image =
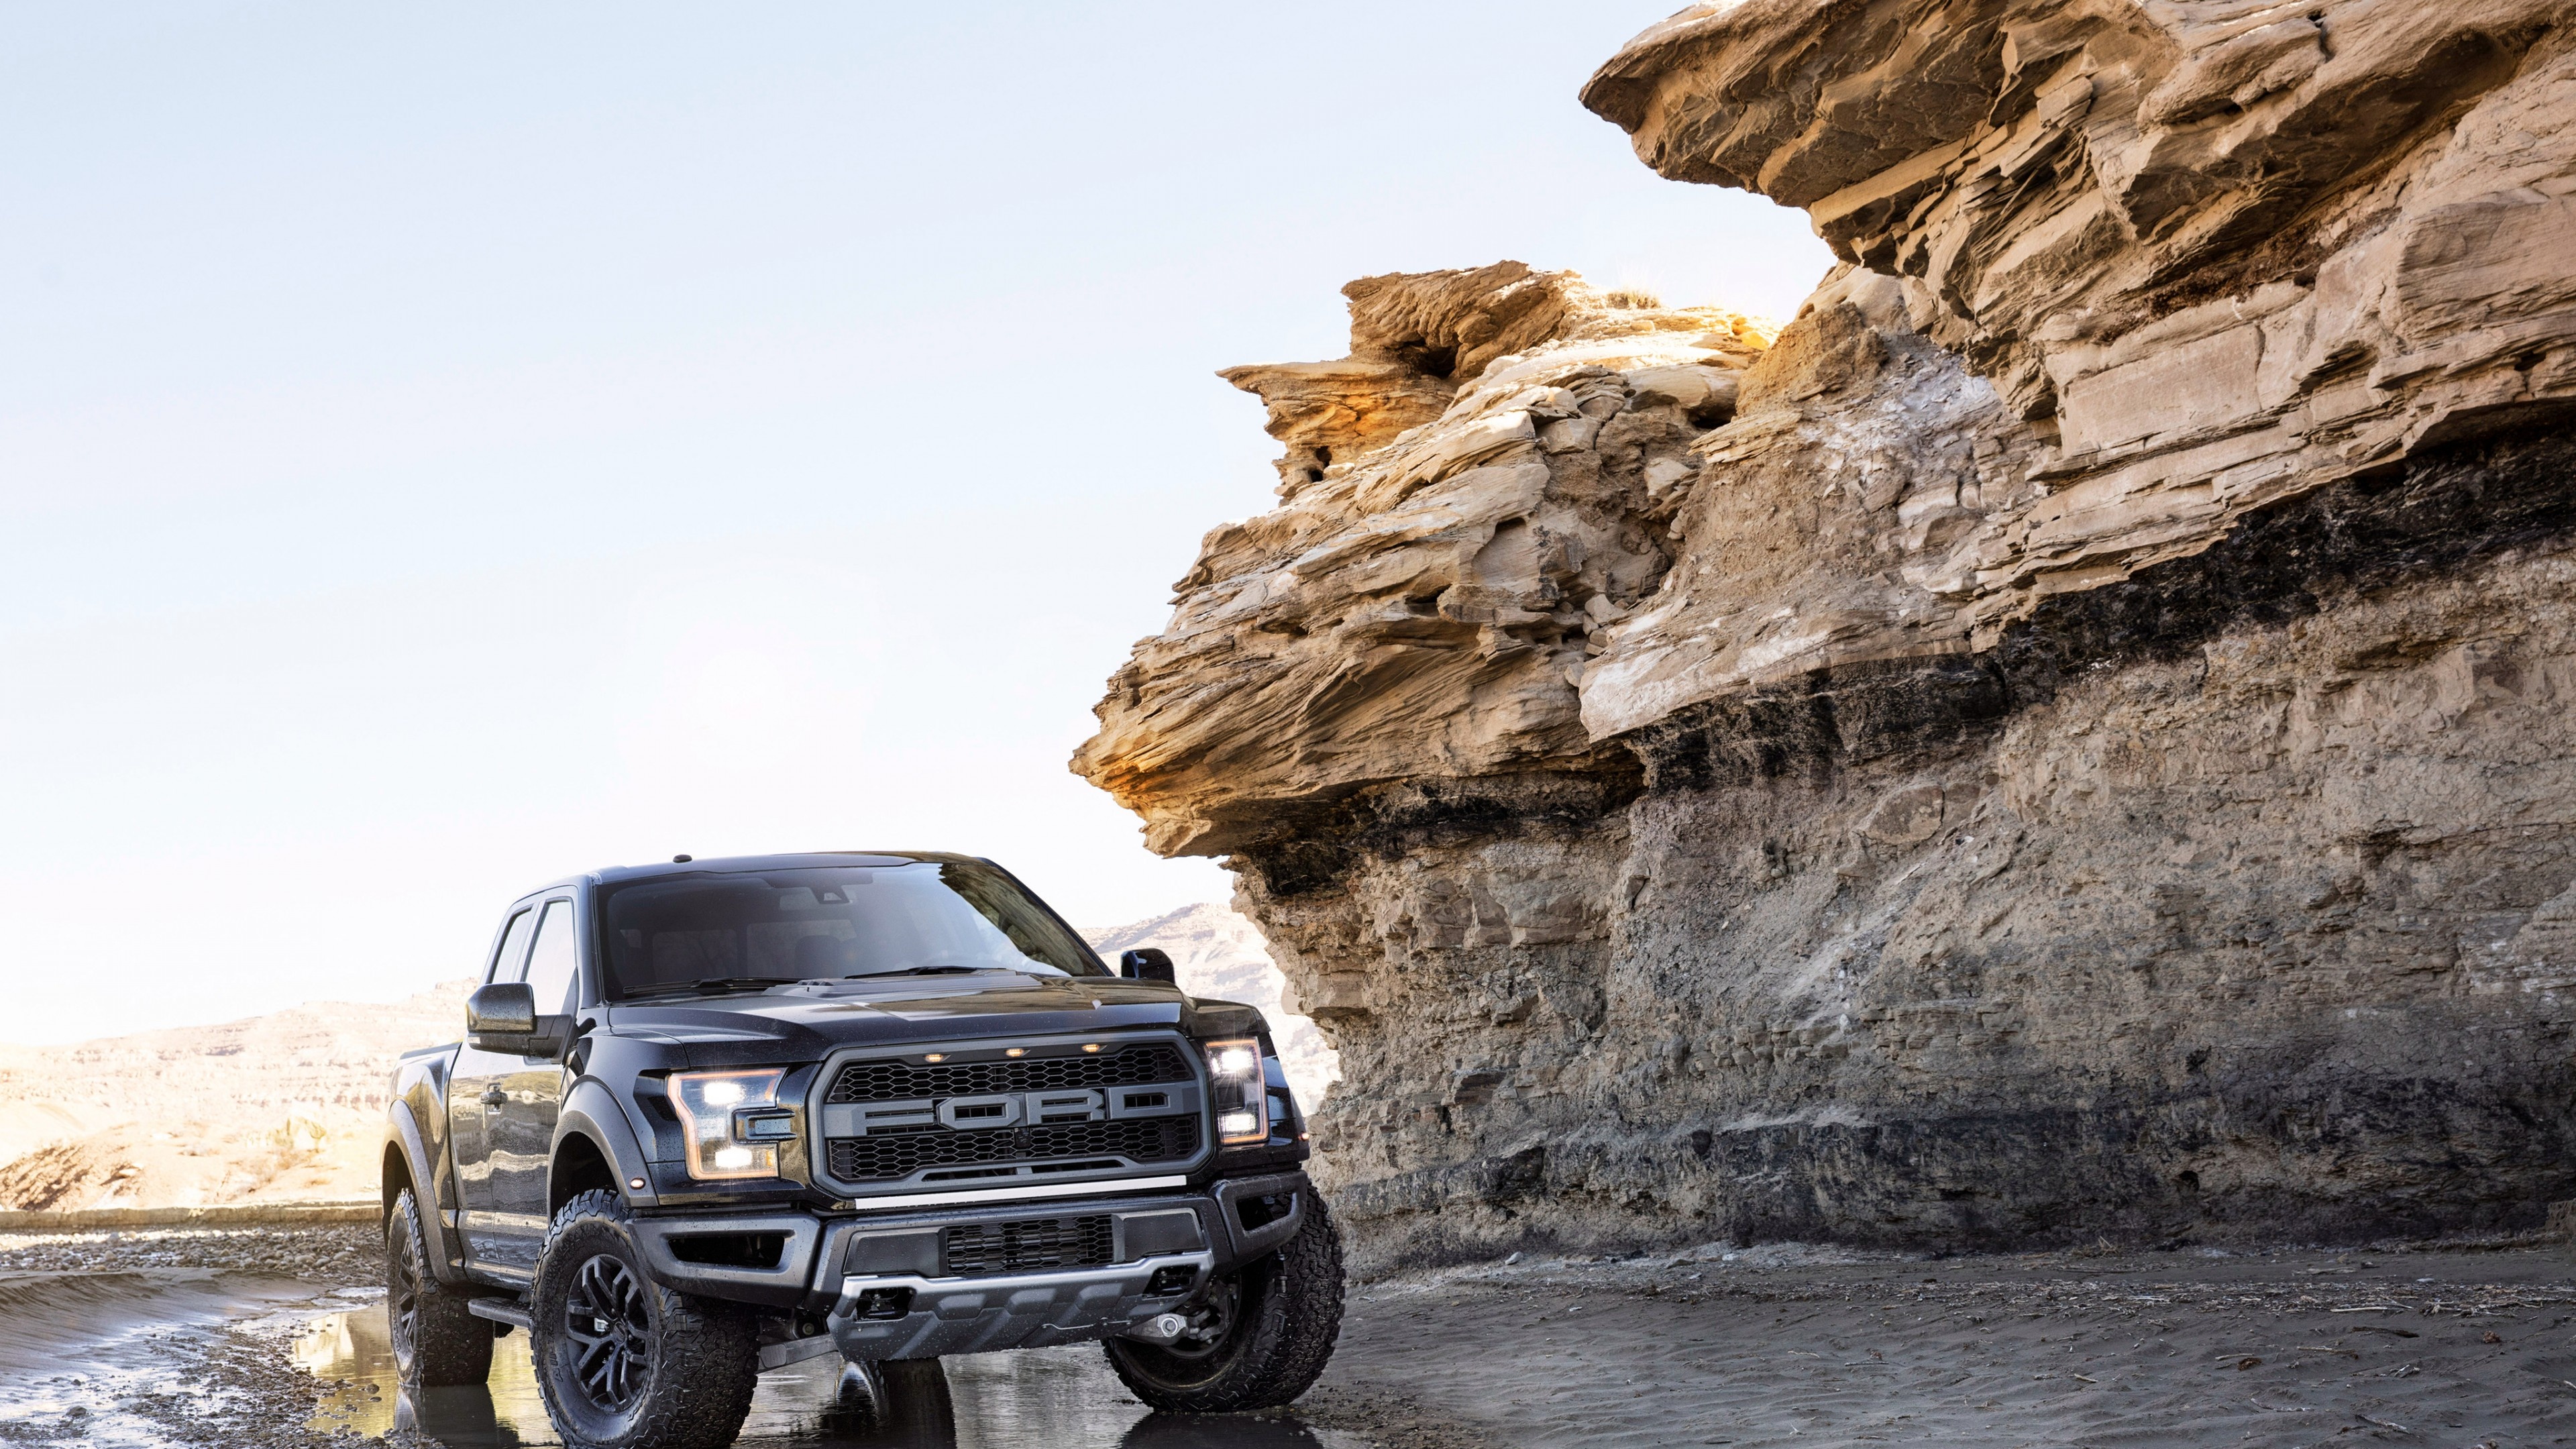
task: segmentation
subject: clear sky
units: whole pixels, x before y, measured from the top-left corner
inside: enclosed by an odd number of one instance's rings
[[[1588,72],[1671,5],[1312,3],[1293,5],[11,5],[0,19],[0,823],[0,1040],[50,1041],[241,1016],[315,998],[386,999],[472,970],[507,899],[550,878],[613,863],[779,849],[924,846],[995,856],[1084,925],[1119,923],[1229,891],[1214,863],[1151,858],[1129,816],[1065,770],[1106,677],[1163,618],[1203,531],[1273,501],[1259,404],[1210,375],[1231,363],[1340,356],[1349,277],[1513,259],[1785,316],[1828,265],[1801,216],[1743,194],[1658,181],[1574,96]]]

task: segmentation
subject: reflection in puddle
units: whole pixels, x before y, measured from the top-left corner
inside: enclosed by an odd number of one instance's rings
[[[956,1357],[926,1373],[889,1375],[887,1412],[881,1417],[839,1407],[840,1359],[828,1355],[762,1375],[740,1442],[748,1446],[838,1446],[842,1449],[1079,1449],[1083,1446],[1160,1449],[1358,1449],[1365,1440],[1275,1419],[1236,1416],[1198,1417],[1149,1414],[1117,1382],[1094,1345]],[[343,1426],[377,1436],[398,1426],[415,1429],[454,1449],[494,1449],[562,1443],[546,1419],[522,1332],[499,1340],[487,1384],[402,1392],[395,1375],[383,1310],[380,1306],[316,1319],[294,1341],[295,1361],[333,1386],[310,1427],[326,1432]]]
[[[368,1295],[341,1290],[317,1301],[311,1283],[202,1267],[144,1267],[95,1271],[0,1271],[0,1444],[74,1442],[99,1449],[149,1449],[190,1441],[172,1428],[229,1411],[241,1398],[209,1367],[229,1350],[220,1328],[287,1311],[300,1323],[317,1307],[346,1307]]]

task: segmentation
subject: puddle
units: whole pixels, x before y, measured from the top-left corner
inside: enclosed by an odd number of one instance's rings
[[[316,1304],[314,1285],[281,1278],[201,1268],[150,1267],[102,1272],[0,1272],[0,1443],[76,1442],[91,1449],[151,1449],[188,1440],[172,1426],[202,1418],[240,1396],[196,1370],[222,1346],[222,1326],[249,1316]]]
[[[152,1330],[209,1325],[283,1303],[311,1300],[313,1286],[289,1280],[199,1268],[151,1267],[105,1272],[0,1272],[0,1383],[48,1370],[114,1369],[131,1357],[131,1342]]]
[[[1348,1434],[1265,1418],[1172,1416],[1148,1413],[1111,1374],[1097,1345],[954,1357],[921,1382],[898,1383],[885,1422],[855,1421],[835,1408],[840,1359],[829,1355],[762,1375],[739,1443],[750,1446],[839,1446],[843,1449],[1020,1449],[1365,1449],[1366,1441]],[[494,1449],[561,1444],[546,1417],[532,1373],[526,1334],[515,1331],[497,1342],[491,1377],[482,1385],[403,1392],[395,1373],[381,1304],[312,1319],[292,1339],[293,1360],[331,1386],[310,1428],[380,1435],[399,1426],[418,1431],[453,1449]]]

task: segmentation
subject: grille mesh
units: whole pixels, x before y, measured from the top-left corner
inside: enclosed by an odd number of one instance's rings
[[[949,1226],[943,1230],[942,1249],[944,1268],[948,1275],[974,1275],[1108,1264],[1113,1256],[1111,1218],[1105,1215]]]
[[[922,1168],[1116,1154],[1141,1164],[1187,1158],[1197,1147],[1199,1116],[1190,1115],[976,1131],[940,1130],[829,1141],[829,1164],[833,1177],[851,1183],[900,1179]]]
[[[878,1061],[852,1063],[839,1074],[826,1101],[837,1104],[928,1099],[991,1093],[1061,1090],[1191,1081],[1192,1074],[1179,1051],[1167,1044],[1152,1044],[1101,1055],[930,1065]]]

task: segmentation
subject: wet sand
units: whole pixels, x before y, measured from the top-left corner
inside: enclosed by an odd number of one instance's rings
[[[1363,1287],[1328,1383],[1337,1391],[1404,1395],[1488,1443],[1519,1445],[2302,1445],[2370,1439],[2409,1444],[2532,1445],[2576,1440],[2576,1286],[2564,1248],[2505,1251],[2300,1251],[2224,1256],[2187,1252],[1923,1261],[1782,1248],[1666,1255],[1620,1263],[1552,1263],[1412,1276]]]
[[[834,1360],[813,1361],[765,1377],[743,1443],[758,1446],[1150,1446],[1154,1449],[1457,1449],[1477,1445],[2307,1445],[2356,1442],[2507,1446],[2576,1442],[2576,1283],[2564,1248],[2454,1246],[2363,1251],[2189,1252],[1921,1259],[1785,1247],[1701,1250],[1608,1262],[1553,1260],[1448,1270],[1354,1285],[1340,1351],[1322,1383],[1293,1409],[1269,1416],[1202,1420],[1146,1414],[1088,1347],[950,1360],[938,1395],[915,1394],[890,1426],[848,1416],[834,1403]],[[0,1237],[0,1443],[350,1446],[365,1441],[462,1449],[555,1442],[530,1381],[523,1334],[503,1339],[490,1385],[405,1398],[391,1377],[370,1233],[363,1228]]]

